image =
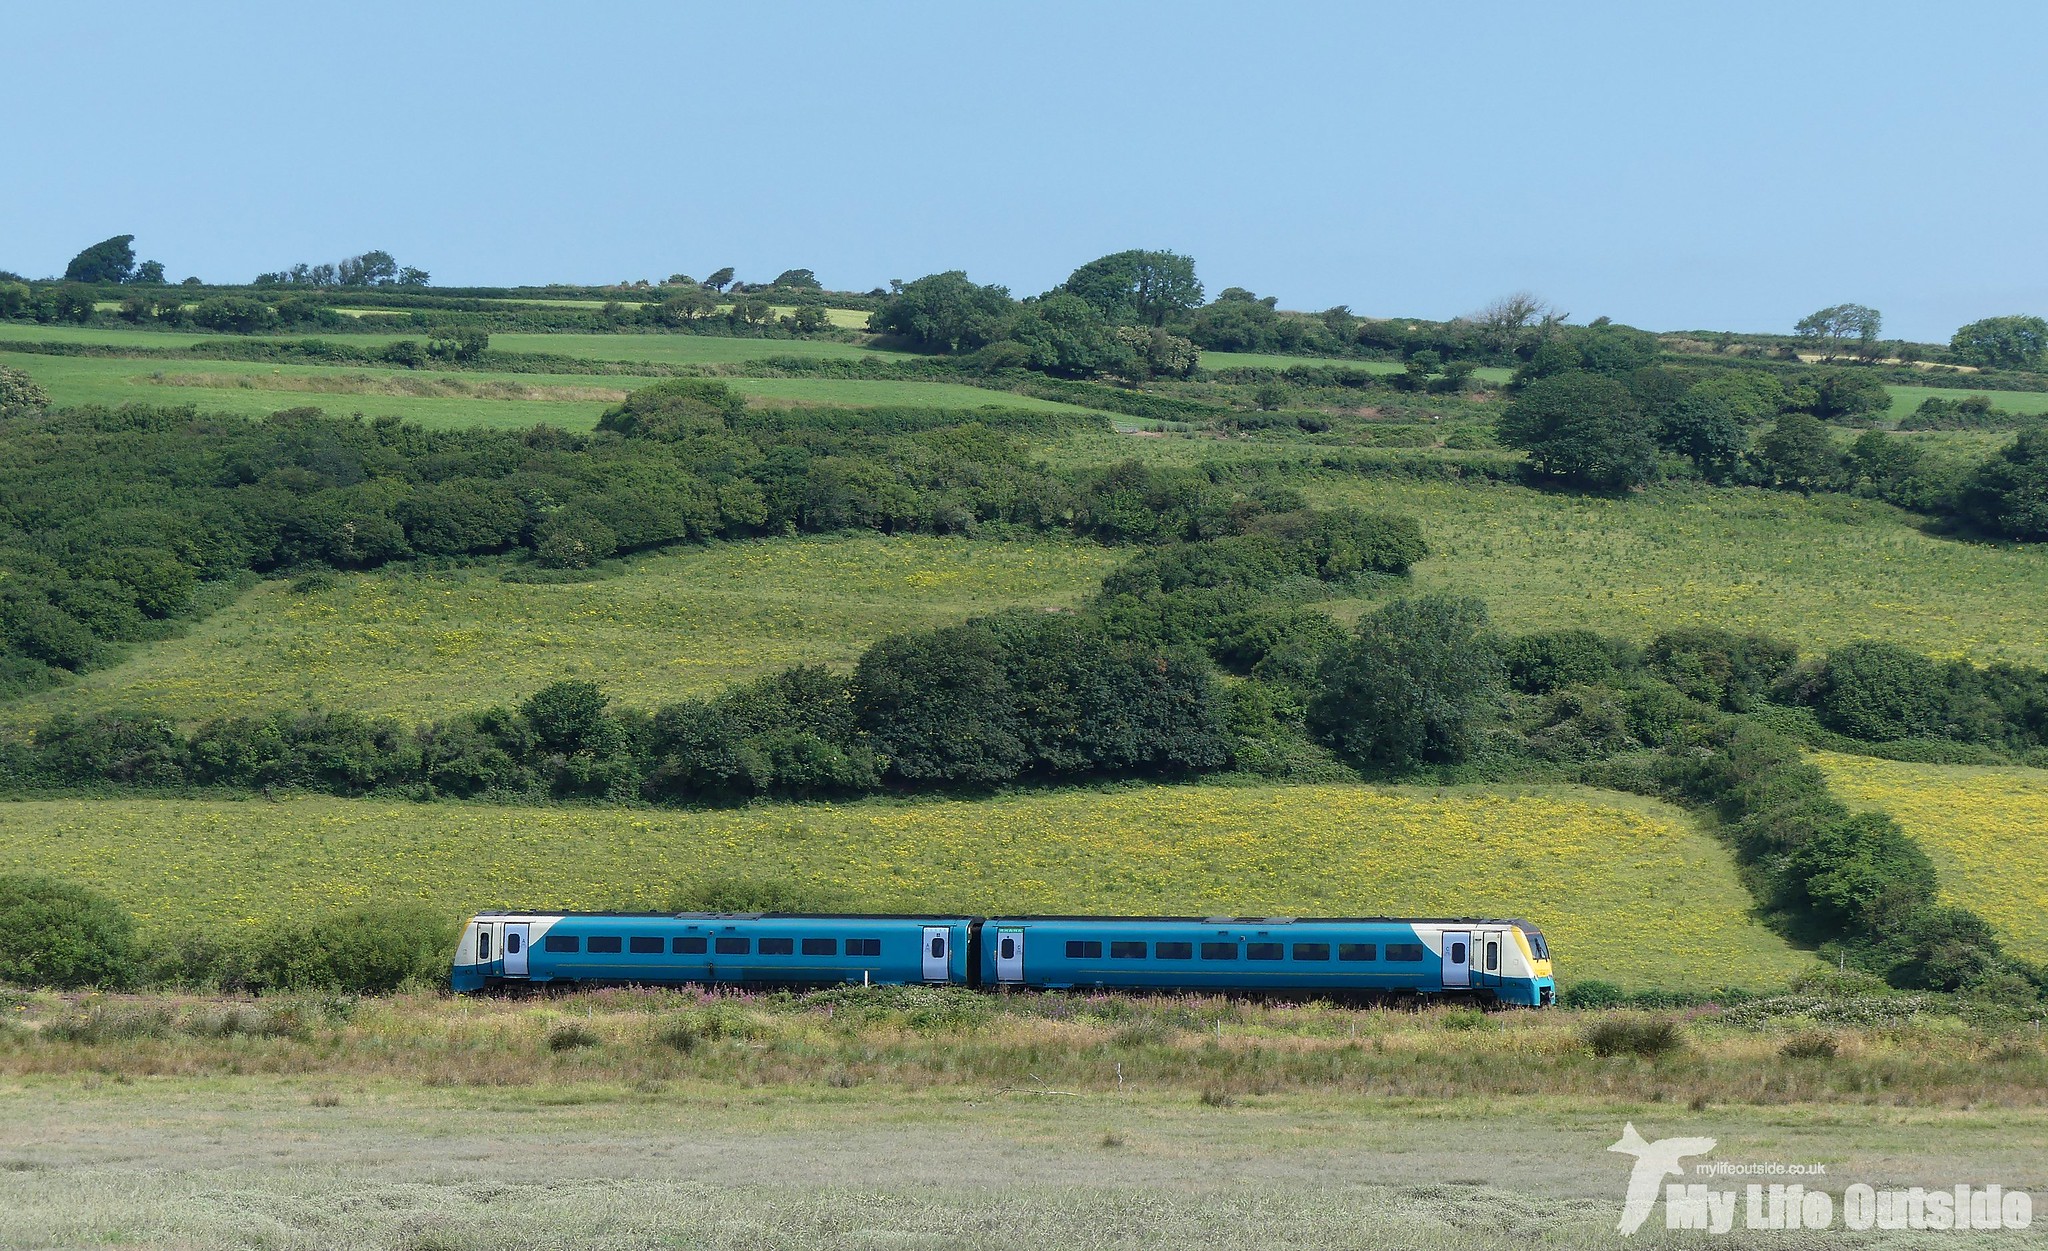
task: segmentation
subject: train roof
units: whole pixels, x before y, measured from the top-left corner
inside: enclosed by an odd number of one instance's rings
[[[476,919],[515,916],[556,916],[566,918],[603,918],[700,921],[713,920],[815,920],[1097,922],[1180,923],[1210,925],[1242,925],[1307,923],[1511,926],[1537,932],[1536,924],[1519,918],[1355,916],[1225,916],[1079,914],[979,914],[807,913],[760,911],[740,912],[584,911],[499,909],[474,912]]]

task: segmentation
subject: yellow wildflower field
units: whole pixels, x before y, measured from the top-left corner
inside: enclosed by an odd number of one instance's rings
[[[1938,867],[1942,900],[1971,908],[1995,926],[2002,941],[2016,954],[2035,961],[2048,959],[2048,770],[2019,767],[1942,766],[1905,763],[1821,752],[1814,759],[1827,773],[1831,786],[1850,806],[1887,810],[1921,844]]]
[[[860,534],[681,547],[628,560],[618,575],[587,582],[541,585],[503,582],[498,564],[441,572],[400,567],[339,577],[331,588],[303,593],[269,581],[171,640],[136,646],[122,662],[0,711],[0,725],[32,722],[56,712],[140,707],[184,720],[321,705],[422,720],[520,698],[564,676],[595,681],[629,704],[648,706],[801,663],[847,663],[885,634],[945,624],[1011,606],[1070,606],[1090,594],[1119,554],[1100,546],[1066,541],[997,542],[954,538]]]
[[[1188,785],[1033,793],[982,800],[877,800],[695,812],[299,798],[285,801],[67,800],[0,803],[0,870],[36,869],[75,879],[118,896],[147,927],[248,924],[376,901],[422,901],[453,913],[497,907],[564,909],[659,908],[678,887],[720,876],[775,881],[796,889],[811,907],[847,910],[1087,913],[1509,915],[1535,920],[1552,940],[1563,979],[1603,978],[1636,987],[1778,986],[1810,961],[1754,922],[1726,851],[1675,808],[1586,788],[1502,789]]]

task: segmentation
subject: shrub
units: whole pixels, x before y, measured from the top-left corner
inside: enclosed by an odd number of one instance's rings
[[[1832,1034],[1816,1031],[1808,1031],[1795,1035],[1784,1042],[1779,1049],[1780,1056],[1797,1059],[1834,1059],[1839,1051],[1839,1043]]]
[[[1626,1056],[1654,1058],[1682,1049],[1685,1041],[1682,1026],[1673,1018],[1630,1014],[1614,1014],[1594,1023],[1585,1029],[1584,1038],[1597,1057]]]
[[[546,1042],[549,1050],[557,1053],[599,1045],[601,1040],[595,1032],[580,1024],[571,1024],[556,1028],[548,1033]]]
[[[47,392],[25,372],[11,367],[0,366],[0,420],[31,415],[47,407],[49,400]]]
[[[1830,652],[1820,673],[1814,697],[1815,712],[1826,727],[1858,739],[1883,742],[1937,733],[1942,727],[1946,685],[1940,667],[1927,657],[1890,643],[1861,640]]]
[[[1620,987],[1609,982],[1595,979],[1567,984],[1559,994],[1560,1006],[1573,1009],[1603,1009],[1618,1006],[1626,1000],[1626,994]]]
[[[251,975],[256,986],[263,989],[330,990],[358,993],[388,993],[407,985],[439,982],[445,978],[457,934],[455,925],[444,915],[420,907],[386,905],[280,924],[258,939],[251,960]]]
[[[112,899],[73,883],[43,875],[0,875],[0,981],[65,988],[124,985],[134,980],[139,966],[132,918]]]

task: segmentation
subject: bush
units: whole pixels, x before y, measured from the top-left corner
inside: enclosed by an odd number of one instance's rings
[[[70,989],[89,986],[119,987],[134,981],[138,970],[138,952],[132,919],[117,903],[103,895],[67,881],[43,875],[0,875],[0,981]]]
[[[1388,769],[1402,769],[1419,762],[1455,762],[1467,755],[1479,721],[1498,699],[1502,685],[1501,664],[1485,635],[1486,611],[1480,600],[1433,596],[1392,602],[1361,620],[1354,638],[1334,648],[1321,666],[1322,690],[1308,706],[1310,731],[1353,760]]]
[[[1834,1059],[1839,1053],[1839,1044],[1834,1035],[1818,1031],[1807,1031],[1793,1036],[1782,1044],[1779,1049],[1780,1056],[1797,1059]]]
[[[1677,1051],[1686,1044],[1680,1023],[1669,1017],[1628,1014],[1616,1014],[1593,1023],[1584,1030],[1583,1036],[1595,1055],[1600,1057],[1627,1056],[1654,1058]]]
[[[1626,1000],[1626,994],[1620,987],[1612,983],[1595,979],[1567,984],[1559,994],[1559,1002],[1562,1007],[1573,1009],[1603,1009],[1618,1006]]]
[[[25,372],[11,367],[0,366],[0,420],[26,416],[39,412],[49,405],[48,393]]]
[[[312,917],[276,926],[258,940],[251,962],[251,975],[257,989],[327,990],[366,994],[392,992],[406,985],[436,983],[446,979],[458,929],[445,915],[417,906],[387,905],[359,909],[325,917]]]
[[[1814,694],[1815,710],[1823,725],[1842,734],[1868,741],[1883,742],[1938,733],[1942,727],[1946,686],[1941,669],[1927,657],[1894,644],[1863,640],[1829,652]]]
[[[601,1040],[595,1032],[580,1024],[571,1024],[556,1028],[548,1034],[546,1042],[549,1050],[557,1053],[599,1045]]]

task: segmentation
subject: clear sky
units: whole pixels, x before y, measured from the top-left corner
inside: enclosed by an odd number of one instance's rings
[[[1887,333],[1937,341],[1980,315],[2048,311],[2048,3],[1926,4],[981,3],[113,4],[0,2],[0,66],[12,117],[0,146],[0,269],[52,275],[83,245],[122,232],[177,277],[243,282],[260,271],[382,247],[451,285],[618,281],[736,266],[743,279],[809,266],[831,287],[862,289],[951,267],[1034,294],[1093,256],[1131,246],[1192,253],[1211,292],[1241,284],[1296,308],[1447,317],[1527,287],[1584,320],[1603,314],[1641,327],[1782,330],[1813,308],[1850,300],[1882,309]]]

